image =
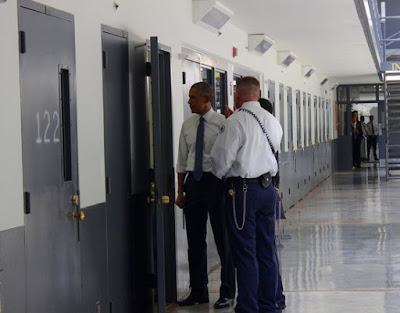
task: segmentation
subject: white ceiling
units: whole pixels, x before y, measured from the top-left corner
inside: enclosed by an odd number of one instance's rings
[[[345,83],[355,78],[360,82],[370,82],[371,79],[379,82],[376,68],[353,0],[217,0],[235,13],[229,22],[249,34],[265,34],[275,41],[274,48],[279,51],[290,50],[297,56],[297,61],[304,65],[310,65],[316,67],[318,72],[330,78],[335,78],[337,82]]]

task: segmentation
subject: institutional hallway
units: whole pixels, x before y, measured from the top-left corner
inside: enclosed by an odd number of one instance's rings
[[[281,241],[283,246],[279,251],[287,307],[283,313],[400,313],[400,180],[385,181],[384,170],[371,167],[351,172],[335,173],[323,182],[297,204],[286,212],[287,221],[283,221],[284,237]],[[210,275],[210,304],[197,305],[189,307],[172,307],[167,310],[172,313],[203,312],[213,312],[212,304],[218,299],[219,273],[216,271]],[[221,313],[233,312],[233,308],[214,311]]]

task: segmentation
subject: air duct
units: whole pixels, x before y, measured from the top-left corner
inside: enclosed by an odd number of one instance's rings
[[[254,34],[248,36],[248,50],[259,55],[262,55],[270,49],[270,47],[275,43],[272,39],[267,36],[263,34]]]
[[[320,84],[321,86],[325,84],[328,80],[328,78],[324,78],[321,82]]]
[[[213,32],[218,33],[219,31],[233,15],[233,12],[218,2],[214,0],[193,0],[193,22],[198,25],[207,29]]]
[[[307,66],[302,66],[302,75],[307,78],[309,78],[316,70],[316,68],[311,66],[305,65]]]
[[[289,51],[278,51],[277,55],[278,57],[278,64],[282,65],[286,67],[287,67],[293,63],[296,58],[296,56],[292,53]]]

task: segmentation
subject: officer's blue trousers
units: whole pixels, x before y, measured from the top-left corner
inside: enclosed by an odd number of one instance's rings
[[[265,189],[258,183],[249,183],[246,197],[245,206],[243,202],[244,198],[243,184],[231,185],[227,185],[226,204],[228,221],[232,250],[237,271],[238,290],[237,305],[234,312],[241,313],[264,313],[277,312],[279,308],[278,300],[279,288],[279,265],[276,251],[275,240],[275,217],[274,219],[276,195],[272,184]],[[229,189],[235,189],[234,196],[230,195]],[[235,203],[236,214],[234,211],[233,204]],[[237,223],[235,223],[234,214],[236,215]],[[243,226],[242,230],[237,229]]]

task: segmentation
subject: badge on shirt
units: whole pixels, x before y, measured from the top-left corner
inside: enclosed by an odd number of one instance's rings
[[[220,133],[223,133],[225,129],[225,127],[223,124],[220,129]]]

